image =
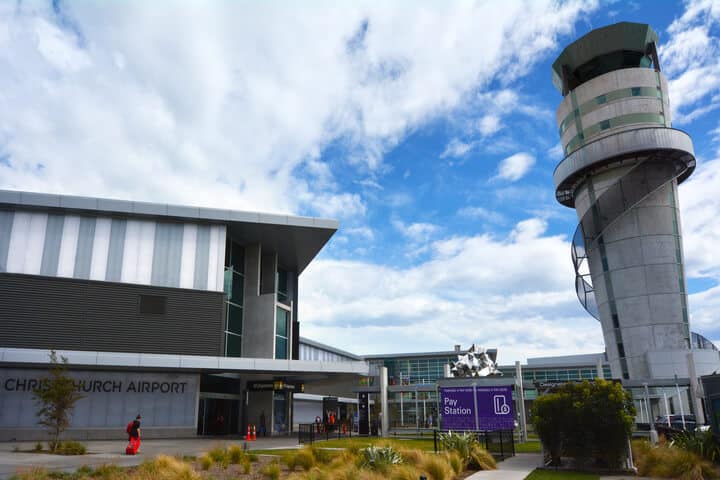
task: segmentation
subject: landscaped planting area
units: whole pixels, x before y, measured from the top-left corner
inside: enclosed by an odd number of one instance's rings
[[[15,480],[43,480],[47,479],[80,480],[100,479],[107,480],[223,480],[236,479],[249,480],[282,479],[305,480],[417,480],[422,474],[429,480],[459,480],[478,470],[495,468],[495,461],[491,455],[469,437],[458,436],[447,437],[446,452],[436,454],[427,449],[413,448],[412,444],[399,440],[382,442],[350,441],[344,446],[336,449],[314,446],[277,452],[272,455],[262,455],[244,452],[240,446],[218,447],[197,458],[179,458],[162,455],[139,466],[125,469],[114,466],[105,466],[95,469],[84,467],[74,473],[48,472],[40,469],[19,473]]]

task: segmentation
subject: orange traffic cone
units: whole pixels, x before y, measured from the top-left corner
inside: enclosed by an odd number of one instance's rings
[[[247,434],[245,438],[249,441],[251,440],[251,426],[252,425],[248,424],[247,429]]]
[[[254,425],[252,425],[252,441],[256,441],[256,426]]]

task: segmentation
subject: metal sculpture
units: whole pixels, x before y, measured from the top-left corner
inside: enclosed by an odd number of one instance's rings
[[[483,347],[477,347],[474,343],[466,353],[458,354],[458,360],[451,363],[451,374],[455,377],[483,377],[493,375],[502,375],[502,372],[498,371],[496,363],[490,357]]]

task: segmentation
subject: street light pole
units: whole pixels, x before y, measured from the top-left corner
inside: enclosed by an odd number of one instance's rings
[[[650,427],[650,439],[652,444],[657,444],[658,440],[658,435],[652,420],[650,404],[649,392],[648,383],[644,382],[643,384],[647,410]]]

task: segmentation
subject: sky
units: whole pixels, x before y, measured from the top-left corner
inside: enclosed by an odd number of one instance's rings
[[[555,202],[552,172],[562,156],[554,113],[563,96],[552,86],[550,66],[565,46],[592,29],[620,21],[650,23],[658,33],[660,64],[669,81],[673,126],[692,135],[698,164],[695,174],[679,188],[692,330],[720,342],[720,223],[720,1],[441,1],[266,2],[254,1],[9,1],[0,1],[0,188],[324,217],[340,220],[340,229],[300,277],[299,319],[303,336],[359,354],[447,350],[472,343],[499,350],[500,364],[537,356],[601,352],[604,347],[599,323],[583,310],[575,295],[569,241],[578,221],[574,211]]]

